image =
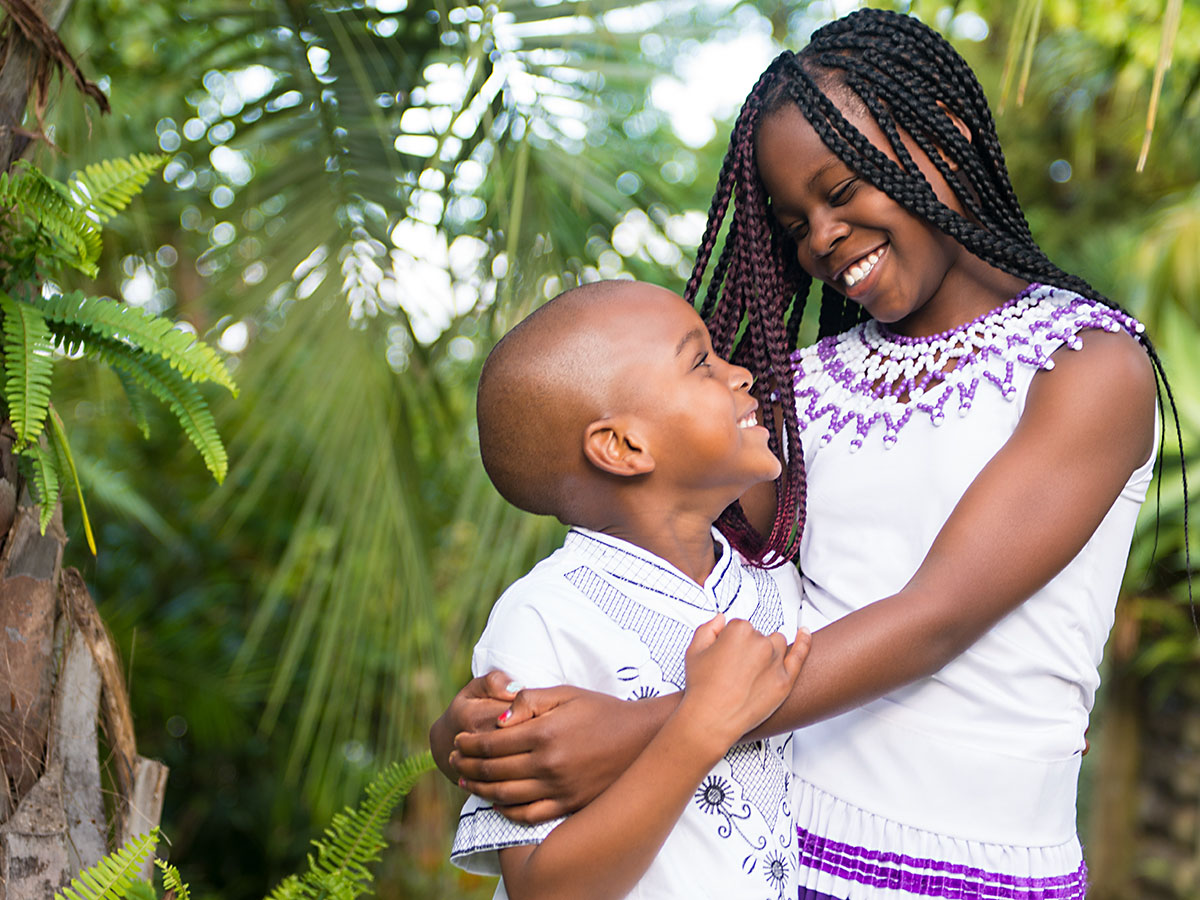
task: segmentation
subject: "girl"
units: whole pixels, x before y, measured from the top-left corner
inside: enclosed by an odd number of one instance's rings
[[[1151,475],[1155,427],[1155,373],[1162,368],[1140,325],[1083,281],[1060,271],[1037,247],[1013,193],[986,100],[971,70],[946,41],[912,17],[863,9],[818,31],[801,54],[784,53],[771,64],[747,99],[736,124],[687,296],[696,297],[730,202],[733,218],[703,305],[718,353],[732,351],[777,403],[775,449],[788,464],[774,497],[745,497],[722,520],[737,545],[772,563],[797,554],[806,590],[805,624],[815,631],[808,662],[788,700],[753,736],[795,728],[800,900],[915,897],[1083,898],[1087,873],[1075,831],[1075,790],[1084,734],[1135,518]],[[622,705],[566,688],[513,695],[495,678],[472,682],[430,734],[436,755],[459,772],[462,784],[526,820],[577,807],[602,790],[641,748],[678,697]],[[812,278],[824,282],[818,344],[792,353]],[[512,706],[499,731],[481,722]]]

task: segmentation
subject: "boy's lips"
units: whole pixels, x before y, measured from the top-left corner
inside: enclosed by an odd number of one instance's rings
[[[756,401],[754,406],[748,412],[737,419],[737,426],[740,430],[759,426],[758,417],[758,405]]]

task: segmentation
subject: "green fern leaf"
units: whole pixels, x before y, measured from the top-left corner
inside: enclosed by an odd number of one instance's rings
[[[94,865],[80,872],[69,884],[54,895],[54,900],[122,900],[129,888],[137,881],[141,867],[153,852],[159,836],[159,830],[156,826],[149,833],[136,836],[118,850],[102,858]]]
[[[191,381],[213,381],[227,388],[236,396],[237,389],[222,359],[210,346],[190,334],[177,329],[171,320],[119,302],[88,296],[79,291],[36,301],[36,305],[48,322],[74,326],[82,330],[77,340],[86,350],[89,334],[125,341],[160,357]]]
[[[35,443],[22,452],[22,456],[29,459],[32,464],[32,476],[31,480],[39,507],[39,522],[40,530],[43,535],[59,501],[61,493],[61,475],[56,454]]]
[[[14,300],[0,290],[0,310],[3,314],[4,351],[6,376],[4,390],[8,411],[17,435],[17,449],[25,446],[40,434],[44,426],[50,395],[53,360],[51,353],[51,336],[44,319],[34,306]]]
[[[268,894],[264,900],[299,900],[308,896],[303,883],[298,875],[293,874],[288,876],[282,881]]]
[[[161,870],[164,888],[169,891],[174,891],[176,900],[190,900],[190,893],[188,885],[184,882],[178,870],[173,866],[163,860],[155,859],[155,865]]]
[[[65,186],[46,176],[33,166],[24,163],[15,174],[0,173],[0,205],[16,209],[21,216],[30,220],[33,227],[22,229],[31,232],[44,232],[52,241],[38,240],[41,250],[51,250],[55,241],[65,252],[61,254],[61,260],[92,278],[98,273],[96,264],[101,252],[102,244],[99,226],[74,205],[67,195]]]
[[[97,549],[75,463],[61,419],[51,405],[49,414],[50,427],[49,431],[50,445],[57,457],[57,469],[61,476],[68,475],[76,488],[86,540],[93,556],[97,556]]]
[[[320,840],[313,841],[317,856],[308,855],[308,872],[300,876],[293,875],[277,886],[266,900],[316,900],[324,897],[352,900],[368,890],[373,877],[367,866],[378,859],[381,851],[386,845],[382,834],[393,810],[421,776],[434,768],[433,756],[427,751],[389,766],[377,774],[367,786],[364,798],[358,807],[336,814]]]
[[[219,435],[210,409],[196,386],[167,364],[163,359],[142,353],[137,349],[114,339],[95,338],[89,341],[89,355],[100,360],[116,371],[128,375],[140,386],[159,399],[173,413],[188,437],[199,451],[210,471],[218,482],[223,481],[228,467],[227,454]]]
[[[145,395],[128,373],[118,370],[116,373],[128,399],[132,415],[139,430],[144,438],[148,439],[150,435],[150,429],[147,404]]]
[[[83,170],[72,173],[68,180],[71,197],[80,209],[102,223],[108,221],[125,207],[142,189],[154,172],[166,162],[168,156],[136,153],[125,159],[108,160],[87,166]]]

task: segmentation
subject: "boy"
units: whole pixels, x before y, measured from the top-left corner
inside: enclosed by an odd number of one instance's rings
[[[507,590],[497,603],[472,658],[476,673],[501,667],[529,688],[571,682],[632,700],[684,689],[677,711],[629,769],[595,801],[572,816],[537,826],[516,825],[476,796],[464,805],[451,859],[468,870],[502,875],[500,898],[781,898],[791,893],[796,847],[789,804],[790,736],[731,747],[787,697],[809,647],[806,632],[788,649],[783,634],[796,630],[799,585],[791,566],[771,571],[749,567],[712,526],[720,512],[753,485],[777,477],[781,467],[758,420],[749,372],[714,355],[704,323],[688,303],[665,289],[627,281],[588,284],[555,298],[514,328],[492,351],[481,374],[477,405],[482,461],[496,488],[514,505],[573,525],[562,547]]]

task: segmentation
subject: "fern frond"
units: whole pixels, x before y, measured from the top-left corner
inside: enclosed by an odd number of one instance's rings
[[[118,370],[116,373],[126,395],[136,425],[144,438],[149,440],[150,432],[147,404],[145,395],[128,373]]]
[[[155,863],[162,874],[164,888],[169,891],[174,891],[176,900],[190,900],[190,893],[188,885],[184,882],[177,868],[162,860],[156,858]]]
[[[61,474],[58,468],[57,455],[37,444],[33,444],[20,454],[31,461],[32,475],[31,479],[39,508],[39,523],[40,531],[43,536],[61,496]]]
[[[30,304],[14,300],[0,290],[0,309],[3,313],[4,350],[6,378],[4,384],[5,397],[10,417],[17,435],[17,449],[21,448],[37,437],[43,429],[49,402],[53,361],[51,354],[51,335],[38,309]]]
[[[395,807],[422,775],[434,768],[433,756],[427,751],[390,765],[377,774],[367,786],[364,798],[357,808],[337,813],[321,838],[313,841],[317,857],[310,854],[308,871],[300,876],[291,876],[276,887],[266,900],[316,900],[321,897],[334,897],[340,900],[351,900],[368,890],[373,878],[367,866],[378,859],[384,846],[383,831]]]
[[[237,389],[222,359],[209,345],[190,334],[177,329],[172,321],[144,310],[111,300],[87,296],[79,291],[34,301],[36,306],[48,322],[75,326],[83,331],[80,342],[86,351],[88,341],[87,334],[125,341],[160,357],[192,382],[213,381],[227,388],[236,396]]]
[[[20,215],[30,220],[34,227],[28,231],[41,230],[58,242],[65,251],[64,261],[90,277],[95,277],[98,272],[96,264],[101,252],[101,235],[99,226],[78,209],[64,193],[61,186],[32,166],[24,165],[15,173],[0,173],[0,205],[16,209]],[[48,248],[52,245],[43,242],[42,246]]]
[[[159,830],[156,826],[149,833],[136,836],[118,850],[102,858],[94,865],[83,870],[69,884],[54,895],[54,900],[121,900],[131,885],[137,881],[141,867],[153,852],[159,836]]]
[[[109,160],[87,166],[83,170],[72,173],[68,180],[71,195],[78,208],[94,217],[96,221],[103,223],[115,216],[140,192],[153,173],[167,161],[167,155],[134,153],[129,158]]]
[[[300,900],[308,896],[303,883],[298,875],[292,874],[283,879],[263,900]]]
[[[49,428],[50,445],[57,457],[57,467],[60,477],[68,475],[76,488],[86,540],[93,556],[97,556],[97,549],[75,463],[61,419],[51,405],[49,413],[50,430]]]
[[[185,433],[199,451],[208,468],[218,482],[223,481],[228,467],[227,454],[209,407],[197,387],[160,358],[141,353],[138,349],[114,339],[97,338],[90,340],[89,355],[103,362],[119,373],[124,373],[167,406],[179,422]],[[64,332],[69,340],[69,329]]]

